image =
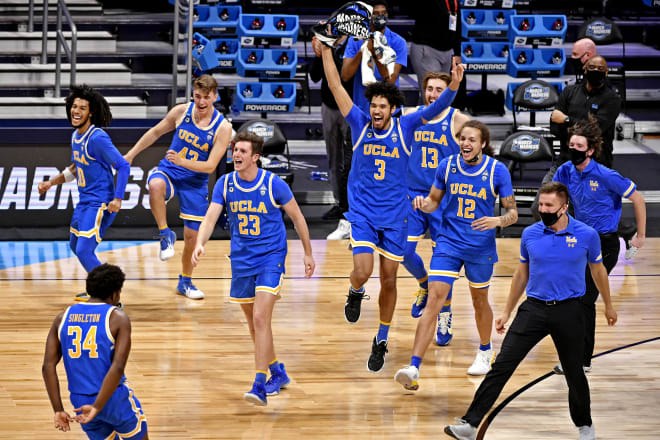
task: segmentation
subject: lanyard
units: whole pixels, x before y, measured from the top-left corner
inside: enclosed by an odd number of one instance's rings
[[[457,6],[457,0],[454,0],[454,9],[453,13],[450,7],[449,0],[445,0],[446,4],[448,10],[450,15],[455,15],[457,12],[458,7]]]

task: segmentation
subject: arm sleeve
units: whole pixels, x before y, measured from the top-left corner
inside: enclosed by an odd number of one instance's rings
[[[622,197],[629,198],[635,191],[637,187],[635,183],[629,179],[622,176],[614,170],[609,170],[608,174],[605,180],[606,185],[609,189]]]
[[[424,123],[422,118],[427,121],[431,121],[443,111],[450,106],[456,95],[456,91],[453,91],[448,88],[443,91],[436,101],[429,105],[407,114],[400,117],[403,132],[412,131]]]
[[[224,197],[224,188],[225,182],[227,178],[227,174],[221,176],[221,178],[216,181],[213,191],[212,196],[211,202],[219,204],[224,206],[226,205]]]
[[[107,133],[99,130],[94,135],[94,139],[88,143],[88,151],[95,159],[105,163],[110,166],[114,167],[117,171],[117,180],[115,192],[115,198],[123,199],[130,171],[130,166],[113,144]],[[91,144],[93,151],[89,151]]]
[[[274,199],[281,207],[293,199],[293,194],[290,188],[279,176],[275,175],[272,180],[272,191]]]
[[[500,198],[508,197],[513,195],[513,191],[510,173],[504,164],[498,161],[495,169],[494,184],[497,194],[499,194]]]
[[[529,263],[529,256],[527,246],[527,237],[528,235],[527,230],[524,230],[522,234],[520,245],[520,256],[519,261],[523,263]]]
[[[592,228],[587,226],[589,230],[587,236],[588,240],[587,247],[587,258],[590,263],[595,263],[602,262],[602,258],[601,247],[600,239],[598,233]]]
[[[448,158],[444,158],[440,163],[437,169],[434,181],[433,186],[440,190],[446,191],[446,186],[445,182],[446,174],[450,159],[453,157],[449,156]]]

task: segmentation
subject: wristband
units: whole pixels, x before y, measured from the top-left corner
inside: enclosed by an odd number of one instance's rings
[[[70,182],[76,179],[75,178],[75,177],[68,167],[67,167],[62,171],[63,177],[64,175],[65,182]]]

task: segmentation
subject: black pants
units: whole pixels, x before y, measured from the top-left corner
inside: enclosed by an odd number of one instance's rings
[[[595,304],[599,294],[599,292],[594,282],[588,264],[585,275],[586,289],[585,295],[581,299],[584,308],[585,318],[585,336],[583,365],[587,366],[591,366],[591,359],[593,355],[595,340],[596,310]],[[603,264],[609,274],[615,266],[618,260],[618,256],[620,249],[620,242],[617,233],[610,233],[606,234],[600,234],[601,250],[603,260]]]
[[[497,399],[503,388],[519,364],[536,344],[549,334],[552,338],[558,353],[569,389],[568,393],[570,413],[572,420],[576,426],[591,425],[589,386],[582,367],[582,358],[584,339],[584,316],[583,307],[577,299],[568,300],[555,305],[545,305],[528,298],[519,307],[516,316],[504,338],[500,352],[488,373],[479,387],[469,408],[463,419],[473,426],[478,426]]]

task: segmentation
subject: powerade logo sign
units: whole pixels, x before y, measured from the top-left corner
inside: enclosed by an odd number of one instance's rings
[[[274,133],[274,127],[263,123],[256,123],[249,127],[248,131],[261,137],[266,141],[272,137]]]
[[[586,36],[591,37],[597,40],[602,40],[610,36],[612,29],[612,25],[601,21],[594,21],[587,26]]]
[[[528,135],[523,135],[513,140],[512,145],[512,151],[516,151],[522,155],[526,156],[530,155],[539,149],[540,140],[532,137]]]
[[[524,100],[535,104],[539,104],[549,99],[550,93],[549,87],[542,86],[537,84],[535,84],[525,88],[523,98]]]

